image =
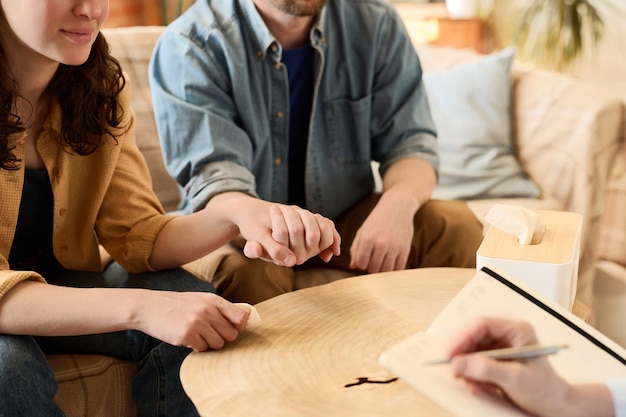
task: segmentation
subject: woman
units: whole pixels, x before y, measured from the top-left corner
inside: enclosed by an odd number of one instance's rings
[[[0,89],[2,100],[0,123],[0,415],[60,416],[64,413],[52,402],[57,386],[44,354],[51,352],[101,353],[140,362],[133,388],[139,415],[198,415],[177,380],[180,364],[190,350],[218,349],[236,338],[245,325],[248,313],[211,292],[213,288],[178,267],[208,253],[239,235],[247,241],[244,253],[290,267],[318,254],[324,261],[339,252],[339,237],[331,221],[300,209],[275,205],[269,213],[256,210],[234,218],[233,197],[189,216],[166,216],[150,186],[149,174],[134,139],[133,113],[129,107],[129,85],[99,30],[108,12],[108,0],[0,0]],[[102,271],[99,244],[117,260]]]
[[[448,353],[452,359],[452,370],[455,376],[466,380],[473,391],[484,389],[492,390],[494,386],[501,390],[509,399],[521,408],[535,416],[544,417],[626,417],[626,381],[617,378],[604,383],[570,384],[556,373],[546,358],[539,358],[522,361],[501,361],[473,355],[464,355],[464,353],[511,346],[523,346],[537,343],[537,338],[531,325],[526,322],[486,317],[478,320],[465,327],[453,340]]]

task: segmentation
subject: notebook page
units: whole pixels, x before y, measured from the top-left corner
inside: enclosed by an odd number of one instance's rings
[[[425,333],[415,334],[393,346],[380,356],[380,363],[387,369],[455,415],[466,417],[491,415],[506,416],[522,416],[526,415],[504,400],[471,394],[463,382],[452,377],[449,365],[423,365],[429,360],[445,357],[450,336],[455,334],[467,323],[480,316],[492,316],[526,320],[534,325],[540,344],[569,344],[568,348],[548,358],[558,372],[567,380],[575,383],[597,381],[615,377],[626,377],[626,350],[559,305],[538,295],[509,276],[504,277],[500,270],[495,275],[517,288],[521,293],[508,287],[485,271],[479,271],[437,316]]]

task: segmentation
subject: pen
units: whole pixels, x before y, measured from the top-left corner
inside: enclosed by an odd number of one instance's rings
[[[542,345],[536,344],[534,345],[488,350],[469,353],[467,354],[486,357],[498,360],[515,360],[530,359],[555,354],[561,349],[567,348],[569,345]],[[452,358],[442,358],[425,362],[425,365],[445,364],[451,362]]]

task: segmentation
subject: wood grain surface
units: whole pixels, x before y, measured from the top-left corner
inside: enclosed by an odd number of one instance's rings
[[[279,296],[255,305],[263,321],[258,328],[241,334],[238,340],[218,351],[194,352],[185,360],[181,369],[181,379],[184,387],[202,416],[220,417],[269,416],[273,417],[316,416],[324,417],[383,416],[450,416],[447,412],[400,380],[384,383],[394,378],[378,364],[378,357],[382,351],[412,333],[426,329],[434,318],[475,273],[475,269],[425,268],[348,278],[328,284],[301,290]],[[356,384],[360,380],[374,381]]]

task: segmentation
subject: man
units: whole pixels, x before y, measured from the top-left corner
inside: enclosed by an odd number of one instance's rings
[[[436,135],[424,87],[420,63],[397,13],[385,0],[200,0],[162,33],[149,68],[157,124],[169,172],[185,189],[190,208],[195,211],[224,198],[239,198],[241,207],[279,202],[300,206],[333,219],[342,238],[341,253],[329,262],[333,266],[368,273],[429,266],[474,267],[476,251],[482,239],[482,226],[463,202],[430,201],[437,177]],[[294,269],[261,263],[236,253],[221,259],[213,283],[226,298],[254,303],[292,289]],[[382,194],[374,193],[375,184],[370,161],[379,161],[383,184]],[[285,244],[292,244],[287,235],[275,237]],[[311,259],[303,267],[320,264]]]

